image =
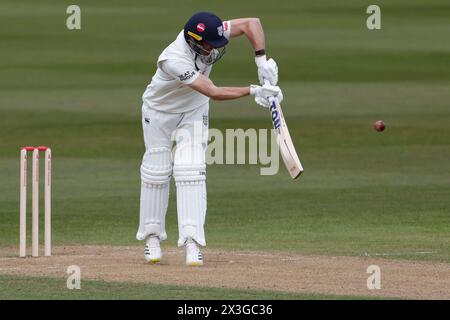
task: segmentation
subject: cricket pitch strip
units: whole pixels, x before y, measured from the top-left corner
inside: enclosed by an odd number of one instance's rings
[[[370,297],[391,297],[421,299],[450,299],[450,264],[441,262],[425,262],[367,257],[323,256],[300,255],[287,253],[239,251],[229,251],[214,249],[204,249],[205,265],[201,267],[188,267],[184,265],[184,254],[181,248],[163,247],[163,259],[160,265],[149,265],[143,260],[143,246],[78,246],[55,246],[52,257],[26,258],[17,257],[16,247],[2,247],[0,258],[0,274],[20,276],[43,276],[67,279],[66,269],[74,264],[81,268],[81,279],[141,283],[263,290],[302,293],[310,293],[365,296]],[[367,280],[370,275],[366,272],[369,265],[378,265],[381,270],[381,290],[371,290],[367,289]]]

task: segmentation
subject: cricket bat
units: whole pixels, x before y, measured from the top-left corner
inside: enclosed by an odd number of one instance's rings
[[[303,171],[303,168],[294,146],[291,138],[289,132],[280,104],[276,98],[270,97],[269,101],[271,104],[270,109],[272,121],[276,134],[276,138],[280,151],[281,156],[290,175],[294,179],[298,178]]]

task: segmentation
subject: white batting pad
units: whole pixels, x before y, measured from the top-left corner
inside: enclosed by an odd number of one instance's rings
[[[149,184],[156,185],[165,184],[169,182],[172,171],[171,149],[164,147],[154,148],[150,149],[145,153],[142,161],[141,170],[141,181]]]
[[[204,180],[200,180],[196,181],[176,181],[177,193],[177,203],[178,223],[179,235],[178,246],[183,246],[188,238],[192,238],[200,245],[205,246],[206,244],[204,229],[205,218],[206,214],[206,184]]]
[[[183,246],[188,238],[193,238],[199,245],[206,246],[204,227],[207,201],[206,190],[206,176],[205,153],[207,132],[205,122],[192,119],[183,119],[187,122],[182,123],[177,133],[177,145],[174,160],[174,167],[173,171],[177,190],[177,208],[179,235],[178,246]],[[197,116],[205,114],[198,112]]]
[[[161,240],[165,240],[167,236],[165,228],[165,216],[167,211],[169,195],[169,182],[172,169],[171,162],[171,152],[169,148],[150,148],[144,155],[141,167],[141,182],[140,220],[139,227],[136,237],[139,240],[144,240],[147,236],[152,235],[159,236]]]

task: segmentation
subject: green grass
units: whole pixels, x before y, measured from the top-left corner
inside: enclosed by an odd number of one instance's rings
[[[77,1],[82,10],[82,31],[68,31],[65,27],[65,10],[70,2],[3,0],[0,5],[0,159],[0,247],[18,244],[18,205],[19,145],[43,144],[52,146],[54,155],[53,244],[100,244],[123,245],[135,244],[139,201],[139,166],[144,148],[140,120],[141,96],[155,69],[156,58],[163,48],[172,41],[190,15],[200,9],[215,11],[222,17],[259,16],[264,24],[268,52],[279,63],[280,85],[284,91],[283,110],[306,171],[299,181],[291,181],[283,167],[276,176],[259,176],[259,166],[237,166],[213,165],[208,168],[208,193],[207,240],[210,247],[231,249],[287,251],[304,254],[349,255],[381,255],[385,257],[450,262],[450,89],[450,21],[445,14],[450,8],[447,0],[423,0],[377,1],[382,10],[382,30],[370,31],[365,27],[367,1],[284,1],[282,6],[272,1],[242,2],[173,1]],[[245,39],[232,40],[224,58],[214,67],[212,78],[218,85],[246,85],[257,82],[251,47]],[[211,104],[210,126],[214,128],[270,128],[269,115],[248,98]],[[175,246],[177,235],[174,189],[173,185],[168,220],[169,243]],[[372,122],[381,118],[387,123],[387,130],[381,134],[372,130]]]
[[[99,299],[103,300],[107,299],[130,300],[142,299],[147,300],[335,300],[374,299],[369,297],[357,296],[347,296],[316,294],[297,294],[284,292],[268,291],[246,290],[219,288],[195,287],[149,284],[141,284],[122,282],[110,282],[87,280],[81,280],[81,289],[68,289],[65,278],[60,279],[44,277],[34,277],[0,276],[0,300],[58,300]]]

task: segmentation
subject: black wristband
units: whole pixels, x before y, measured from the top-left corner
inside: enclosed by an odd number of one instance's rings
[[[263,49],[255,51],[255,55],[258,56],[262,56],[266,54],[265,49]]]

